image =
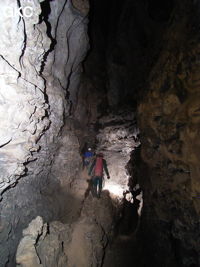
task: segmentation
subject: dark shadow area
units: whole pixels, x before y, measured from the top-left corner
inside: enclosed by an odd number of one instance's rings
[[[144,95],[144,93],[147,89],[147,80],[153,65],[159,56],[162,45],[163,36],[173,11],[174,1],[170,0],[165,3],[161,3],[155,0],[129,1],[116,1],[112,0],[108,2],[104,0],[100,2],[97,0],[90,0],[89,33],[91,49],[84,63],[85,75],[92,83],[95,88],[102,92],[102,97],[105,93],[106,96],[99,106],[99,113],[104,113],[116,110],[120,107],[125,106],[130,106],[136,109]]]
[[[48,55],[53,51],[55,46],[57,42],[55,38],[52,37],[52,28],[50,22],[48,21],[49,15],[51,12],[50,1],[54,1],[52,0],[48,1],[45,1],[41,2],[41,6],[42,12],[40,16],[40,24],[43,21],[45,21],[47,28],[47,36],[50,38],[51,42],[49,50],[46,52],[43,58],[42,65],[41,63],[40,75],[42,74],[47,60]]]
[[[154,20],[158,22],[168,22],[169,19],[174,6],[174,0],[169,0],[165,2],[162,2],[158,0],[147,0],[148,4],[148,10],[150,17]]]
[[[88,197],[91,192],[92,194],[92,180],[90,179],[87,180],[88,185],[87,189],[85,193],[85,198],[87,198]]]
[[[126,193],[124,193],[124,197],[122,201],[122,208],[121,215],[121,219],[118,224],[118,231],[117,229],[118,235],[131,235],[137,229],[139,217],[138,215],[138,211],[140,203],[140,202],[136,197],[133,199],[133,203],[127,200],[126,197]]]

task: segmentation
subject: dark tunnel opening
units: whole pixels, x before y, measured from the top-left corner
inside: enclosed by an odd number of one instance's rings
[[[91,48],[85,65],[86,75],[95,76],[95,72],[99,72],[96,76],[101,74],[104,81],[104,87],[107,90],[109,105],[113,107],[119,105],[131,106],[136,108],[137,102],[141,100],[147,87],[147,79],[154,63],[158,57],[163,45],[163,36],[167,28],[168,22],[173,10],[173,0],[163,5],[159,4],[155,1],[146,1],[126,1],[123,3],[120,1],[110,1],[107,3],[95,1],[91,1],[89,31],[89,35],[91,43]],[[158,15],[158,21],[152,20],[151,13]],[[162,19],[166,23],[162,24]]]

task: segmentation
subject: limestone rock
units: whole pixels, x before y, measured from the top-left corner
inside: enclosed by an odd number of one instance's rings
[[[51,267],[57,266],[61,267],[65,267],[67,263],[67,257],[64,252],[64,248],[69,240],[69,232],[70,228],[66,225],[59,222],[52,222],[47,229],[47,224],[44,224],[42,218],[38,216],[38,217],[29,224],[28,228],[23,231],[23,237],[19,244],[16,257],[16,261],[19,266],[26,267],[34,267],[38,266]]]
[[[71,224],[66,224],[56,221],[49,223],[48,225],[43,223],[43,220],[39,215],[36,219],[32,220],[28,227],[23,232],[23,236],[18,246],[16,258],[16,261],[19,266],[26,267],[37,267],[35,266],[52,267],[56,266],[63,267],[69,266],[86,267],[90,266],[93,267],[101,267],[105,251],[105,248],[108,242],[108,238],[112,236],[113,232],[115,208],[108,193],[104,192],[100,200],[94,199],[90,196],[84,201],[80,217],[77,221]]]
[[[198,42],[194,41],[188,40],[188,36],[191,29],[186,27],[184,19],[178,20],[174,19],[167,36],[167,41],[159,59],[152,70],[149,80],[150,89],[140,105],[139,110],[139,125],[142,135],[142,148],[141,155],[143,163],[141,165],[141,173],[138,177],[144,191],[144,204],[146,200],[146,207],[144,207],[143,222],[149,225],[149,230],[146,236],[151,239],[153,237],[149,234],[152,230],[154,241],[164,244],[159,251],[159,255],[171,255],[167,264],[172,265],[178,257],[180,266],[198,266],[200,253],[199,246],[200,241],[197,229],[199,224],[200,209],[198,196],[200,193],[199,166],[200,150],[199,134],[200,129],[199,120],[199,95],[199,87],[197,86],[199,79],[199,70],[198,61],[199,47]],[[184,10],[190,10],[191,6],[186,1],[180,5],[184,5],[184,9],[177,9],[175,12],[190,21],[189,13],[186,14]],[[179,36],[173,34],[175,28],[184,29],[179,31]],[[162,265],[162,260],[156,257],[156,265]],[[153,250],[158,251],[155,244],[150,254],[154,254]],[[176,52],[174,47],[175,43],[177,48]]]
[[[105,188],[107,189],[117,197],[123,197],[123,191],[128,190],[128,183],[130,176],[126,168],[131,156],[133,150],[140,145],[139,138],[138,140],[139,131],[135,119],[135,115],[132,109],[128,110],[119,110],[107,116],[103,116],[99,121],[101,127],[99,133],[97,137],[98,143],[98,150],[104,153],[105,158],[107,161],[109,171],[111,178],[110,180],[107,180],[105,174]]]
[[[72,0],[72,2],[75,8],[77,9],[85,15],[87,15],[89,11],[89,4],[88,0],[81,0],[83,1],[76,0]]]
[[[66,142],[72,143],[70,150],[66,151],[67,158],[71,158],[70,165],[74,158],[80,158],[78,142],[71,129],[63,130],[69,115],[76,104],[76,98],[82,69],[81,64],[88,50],[88,41],[87,28],[88,20],[86,14],[87,2],[75,1],[74,7],[71,1],[11,0],[6,0],[1,4],[0,31],[1,36],[0,51],[0,83],[1,87],[0,98],[0,185],[2,224],[6,228],[7,222],[11,222],[11,234],[7,233],[4,228],[0,234],[0,239],[6,241],[2,244],[0,240],[0,261],[2,265],[10,260],[9,264],[16,265],[13,260],[16,249],[16,245],[21,237],[20,234],[30,221],[39,214],[43,214],[45,220],[56,218],[66,209],[62,204],[64,194],[61,189],[61,181],[65,180],[68,185],[78,175],[80,167],[79,160],[69,166],[73,173],[67,177],[69,164],[66,166],[64,176],[59,165],[65,165],[65,159],[59,155],[59,144]],[[32,8],[33,13],[32,17],[21,17],[17,11],[15,16],[7,17],[3,15],[4,9],[8,7],[15,10],[21,7],[24,11],[27,7]],[[63,163],[55,159],[58,154]],[[52,175],[49,174],[52,168]]]
[[[64,250],[68,243],[70,239],[70,233],[69,235],[70,227],[67,225],[65,225],[59,222],[51,222],[49,228],[49,234],[43,239],[45,240],[39,240],[37,248],[37,252],[40,258],[42,265],[48,267],[46,266],[52,267],[56,266],[63,267],[67,266],[67,256],[64,251]]]
[[[23,237],[19,244],[16,257],[16,261],[19,266],[26,267],[33,267],[44,266],[40,264],[40,261],[37,254],[36,247],[37,241],[42,232],[45,236],[46,232],[43,233],[43,227],[46,228],[41,217],[38,216],[38,217],[29,224],[28,228],[23,231]]]

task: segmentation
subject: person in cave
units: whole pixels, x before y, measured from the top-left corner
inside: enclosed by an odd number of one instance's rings
[[[108,179],[110,179],[109,171],[108,171],[106,159],[105,161],[103,153],[98,153],[89,170],[88,175],[90,176],[93,172],[92,179],[92,195],[95,197],[100,198],[102,189],[103,177],[103,176],[104,170],[106,174]]]
[[[89,168],[90,165],[94,156],[94,153],[93,153],[91,148],[90,147],[84,152],[83,157],[83,168]]]

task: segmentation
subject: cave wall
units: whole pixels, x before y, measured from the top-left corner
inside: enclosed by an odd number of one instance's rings
[[[60,199],[61,193],[61,184],[63,180],[67,181],[77,176],[80,170],[81,162],[79,151],[79,141],[68,118],[72,113],[76,104],[78,88],[82,70],[81,63],[85,56],[88,49],[87,21],[87,15],[89,7],[88,1],[42,1],[34,0],[28,1],[22,0],[18,1],[6,0],[0,6],[1,13],[0,22],[1,41],[0,46],[0,67],[1,71],[0,80],[1,87],[0,92],[0,119],[1,123],[0,134],[0,189],[1,197],[0,258],[1,265],[15,266],[14,261],[14,255],[18,241],[23,230],[36,215],[41,214],[44,220],[52,220],[60,216],[65,208]],[[18,12],[13,16],[6,16],[5,11],[8,6],[15,10],[21,6],[24,10],[26,6],[32,7],[33,13],[31,17],[20,17]],[[60,174],[60,165],[65,165],[65,172]],[[70,149],[63,152],[63,146],[68,144]],[[72,160],[65,164],[66,158]],[[69,172],[69,162],[70,168],[74,172]]]
[[[101,97],[100,114],[104,110],[104,114],[119,107],[128,105],[136,108],[137,102],[139,102],[146,87],[146,82],[151,69],[159,55],[162,44],[162,38],[168,26],[169,19],[174,7],[174,2],[173,0],[160,4],[159,1],[153,0],[132,1],[128,0],[123,1],[117,0],[105,1],[91,0],[91,8],[89,30],[89,34],[91,46],[91,51],[86,59],[84,66],[85,68],[85,75],[92,85],[90,89],[98,91]]]
[[[199,6],[198,1],[167,1],[166,3],[154,0],[134,1],[109,1],[108,5],[103,1],[99,2],[94,0],[92,6],[94,13],[91,19],[94,23],[90,31],[93,49],[86,62],[86,72],[93,87],[98,85],[99,91],[103,89],[100,94],[107,94],[104,111],[119,109],[123,105],[138,107],[138,119],[141,138],[141,159],[137,159],[138,170],[131,168],[136,180],[131,183],[139,182],[144,192],[144,208],[142,214],[139,241],[146,240],[142,244],[147,257],[142,260],[148,264],[152,259],[152,266],[199,266],[199,192],[199,144],[198,140],[199,130],[199,21]],[[107,6],[106,11],[102,6]]]
[[[163,46],[158,59],[155,64],[148,79],[148,92],[139,106],[138,114],[142,145],[141,154],[142,162],[140,168],[139,181],[144,191],[144,207],[142,217],[141,234],[145,239],[146,252],[153,261],[155,266],[199,266],[200,262],[199,237],[199,226],[200,205],[199,201],[200,189],[199,171],[200,145],[199,139],[200,123],[200,111],[199,62],[199,18],[200,7],[198,1],[177,1],[175,11],[163,39]]]
[[[0,248],[0,262],[3,267],[7,261],[9,266],[14,266],[14,254],[23,229],[27,227],[29,222],[38,215],[49,221],[61,218],[64,213],[70,214],[66,204],[61,196],[65,197],[66,191],[62,192],[61,188],[69,188],[75,183],[81,167],[80,145],[94,136],[94,128],[88,133],[86,128],[91,121],[94,125],[98,117],[124,104],[136,107],[134,103],[140,103],[138,111],[142,146],[140,168],[137,172],[137,178],[144,192],[144,208],[141,221],[140,241],[145,240],[143,246],[155,266],[199,266],[199,260],[199,191],[198,168],[199,150],[199,91],[198,34],[199,24],[198,20],[199,8],[197,1],[169,1],[164,7],[154,0],[101,2],[95,0],[91,3],[94,10],[91,20],[94,24],[90,30],[92,52],[84,65],[86,73],[79,88],[82,69],[82,62],[88,49],[87,16],[89,6],[87,1],[70,0],[52,1],[24,0],[16,1],[6,0],[1,5],[1,9],[8,5],[14,7],[30,5],[35,12],[32,18],[22,18],[18,15],[7,18],[0,16],[1,41],[0,46],[1,73],[0,78],[1,127],[0,132],[0,191],[2,196],[1,203]]]
[[[151,17],[150,10],[153,9],[151,1],[146,0],[140,1],[135,0],[133,1],[125,0],[127,1],[112,1],[110,14],[109,27],[109,33],[107,39],[106,55],[107,57],[107,85],[109,106],[114,107],[125,105],[131,105],[136,107],[137,101],[138,103],[146,85],[146,80],[153,65],[155,60],[158,56],[162,40],[162,37],[165,31],[170,14],[173,8],[172,4],[169,8],[167,3],[162,3],[162,7],[156,0],[157,12],[155,17]],[[165,17],[161,17],[160,13],[165,9]]]

